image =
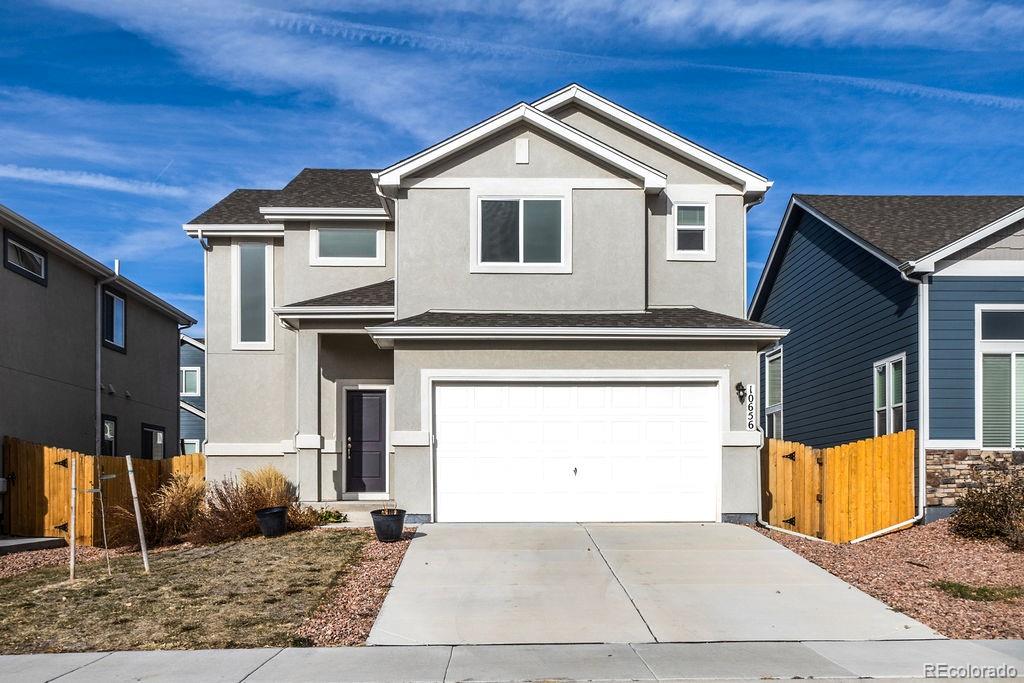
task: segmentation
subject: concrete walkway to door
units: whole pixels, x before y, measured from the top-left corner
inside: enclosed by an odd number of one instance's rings
[[[423,524],[407,553],[368,640],[369,645],[599,643],[936,639],[942,637],[913,619],[891,609],[750,528],[726,524]]]

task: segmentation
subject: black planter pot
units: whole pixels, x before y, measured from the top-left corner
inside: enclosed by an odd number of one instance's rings
[[[393,542],[399,540],[403,533],[406,511],[401,509],[391,509],[386,511],[381,509],[371,511],[371,516],[373,523],[376,536],[379,542]]]
[[[260,530],[264,537],[273,537],[283,535],[287,530],[287,506],[278,506],[257,510],[255,513]]]

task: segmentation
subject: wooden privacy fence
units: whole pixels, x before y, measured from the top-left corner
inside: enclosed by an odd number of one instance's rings
[[[907,431],[822,449],[818,449],[799,443],[772,439],[766,440],[762,453],[762,509],[764,521],[775,527],[837,543],[850,542],[909,522],[915,516],[914,476],[915,431]]]
[[[77,542],[86,545],[102,545],[99,496],[85,491],[96,488],[101,475],[116,475],[100,482],[109,525],[111,507],[119,506],[132,510],[132,501],[125,457],[93,456],[5,437],[3,443],[3,473],[9,483],[4,499],[3,532],[16,536],[61,537],[68,539],[70,518],[71,462],[77,458]],[[160,460],[132,459],[140,499],[152,493],[175,473],[205,479],[205,455],[191,454]]]

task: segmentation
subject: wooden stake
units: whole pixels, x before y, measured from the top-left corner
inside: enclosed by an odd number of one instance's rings
[[[141,511],[134,474],[131,455],[126,455],[127,469],[133,501],[138,533],[142,555],[145,573],[150,573],[147,547],[141,517]]]
[[[69,530],[70,550],[70,579],[72,582],[75,578],[76,550],[76,543],[77,529],[76,525],[77,497],[77,457],[73,455],[70,458],[71,495],[70,502],[70,526]]]

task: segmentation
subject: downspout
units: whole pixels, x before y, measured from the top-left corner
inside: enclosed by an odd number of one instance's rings
[[[115,258],[113,275],[103,279],[97,280],[95,300],[96,314],[95,363],[95,455],[101,455],[102,429],[102,363],[103,307],[102,294],[104,286],[118,280],[120,272],[120,260]]]

